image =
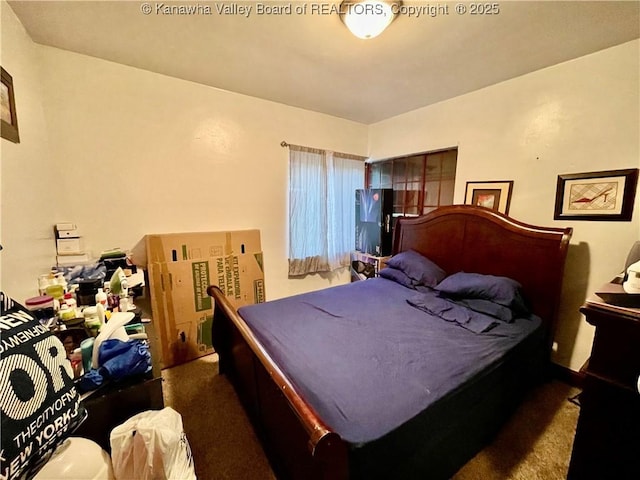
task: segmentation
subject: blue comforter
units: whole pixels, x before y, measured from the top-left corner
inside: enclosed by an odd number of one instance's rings
[[[239,312],[274,360],[325,422],[344,439],[356,445],[377,439],[399,426],[490,367],[499,363],[509,351],[540,327],[540,319],[515,319],[510,323],[499,321],[484,333],[476,333],[452,321],[425,312],[409,304],[408,300],[416,298],[416,291],[382,278],[376,278],[260,304],[242,307]]]

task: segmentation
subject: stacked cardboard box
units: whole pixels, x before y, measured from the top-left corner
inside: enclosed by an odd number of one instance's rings
[[[237,309],[241,306],[265,301],[264,271],[259,229],[244,231],[181,233],[147,235],[144,240],[145,251],[143,255],[134,251],[134,258],[137,264],[146,264],[149,277],[153,322],[160,339],[162,354],[161,366],[165,368],[191,360],[213,352],[211,333],[213,306],[212,298],[207,295],[207,288],[211,285],[217,285]]]

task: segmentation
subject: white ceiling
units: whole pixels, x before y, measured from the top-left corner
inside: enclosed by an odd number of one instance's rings
[[[535,1],[500,1],[498,15],[457,15],[454,1],[404,1],[405,6],[448,7],[448,14],[416,17],[401,16],[378,38],[362,41],[349,33],[336,14],[311,14],[323,4],[338,5],[339,1],[262,1],[263,5],[292,5],[292,14],[257,14],[257,2],[221,1],[150,2],[152,14],[141,14],[142,1],[8,1],[35,42],[116,62],[163,74],[368,124],[640,37],[640,1]],[[196,6],[202,13],[195,15],[170,15],[158,13],[158,7],[181,3]],[[218,14],[217,7],[253,6],[250,16]],[[307,8],[307,14],[295,14],[295,8]]]

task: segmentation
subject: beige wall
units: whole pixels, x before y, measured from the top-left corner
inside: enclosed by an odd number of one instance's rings
[[[37,288],[37,276],[49,267],[56,252],[52,238],[52,220],[57,214],[59,186],[64,177],[56,170],[56,160],[51,154],[43,109],[43,96],[40,69],[40,47],[34,44],[8,5],[3,0],[0,4],[1,22],[0,61],[4,69],[12,75],[20,138],[20,143],[16,144],[4,139],[0,140],[0,190],[1,194],[0,241],[4,248],[0,255],[1,272],[0,288],[22,300],[27,294],[31,296]]]
[[[578,370],[589,355],[593,332],[578,311],[585,297],[622,270],[627,253],[633,243],[640,238],[640,194],[636,199],[632,222],[571,222],[553,220],[557,174],[640,167],[640,41],[634,41],[548,68],[428,107],[417,110],[370,126],[370,155],[374,159],[453,146],[459,147],[455,202],[463,203],[466,181],[489,180],[515,180],[510,212],[514,218],[533,224],[552,226],[572,226],[574,231],[567,262],[560,328],[556,335],[557,347],[555,361]]]
[[[257,228],[261,230],[265,261],[267,298],[271,299],[347,281],[346,271],[327,278],[312,276],[302,280],[287,280],[287,211],[288,150],[280,146],[281,141],[364,155],[367,149],[367,127],[361,124],[213,88],[49,47],[42,47],[42,69],[48,79],[45,88],[45,109],[53,154],[65,174],[65,189],[59,193],[64,205],[58,221],[74,221],[82,227],[89,247],[95,252],[112,247],[130,248],[147,233],[242,229]]]
[[[33,67],[25,74],[14,67],[20,127],[25,142],[15,146],[2,139],[3,161],[3,287],[19,300],[35,294],[35,278],[56,262],[52,224],[65,221],[78,223],[88,249],[95,253],[111,247],[131,248],[148,233],[260,228],[265,259],[267,298],[271,299],[348,281],[346,269],[330,276],[310,276],[301,280],[287,279],[287,211],[288,150],[279,146],[281,141],[364,155],[367,149],[367,127],[361,124],[221,90],[33,43],[26,37],[3,31],[3,50],[14,59],[33,53]],[[46,129],[41,110],[37,119],[27,113],[28,91],[45,107]],[[3,3],[3,20],[22,30],[13,12]],[[27,186],[29,195],[20,192]]]

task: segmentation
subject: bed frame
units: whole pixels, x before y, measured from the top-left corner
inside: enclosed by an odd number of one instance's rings
[[[534,313],[541,317],[547,327],[546,342],[548,363],[556,321],[565,260],[572,229],[539,227],[525,224],[483,207],[457,206],[440,208],[422,217],[399,218],[395,228],[393,254],[412,249],[428,257],[449,273],[464,271],[506,276],[519,281]],[[307,479],[349,479],[349,445],[326,425],[269,355],[218,288],[210,285],[208,292],[215,300],[213,326],[213,344],[220,357],[220,372],[228,376],[254,426],[278,478]]]

